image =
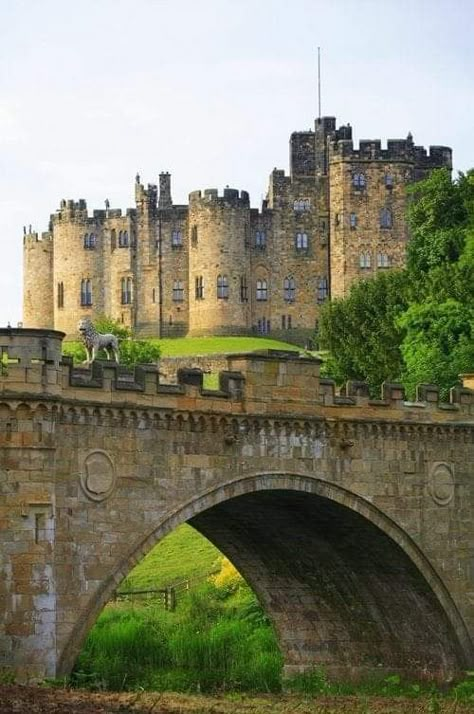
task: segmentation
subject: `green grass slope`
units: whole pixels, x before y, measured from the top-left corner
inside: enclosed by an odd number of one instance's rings
[[[120,586],[118,590],[139,589],[161,589],[178,581],[202,577],[214,570],[216,563],[221,556],[220,551],[188,524],[183,524],[158,543],[130,573]]]
[[[217,354],[223,354],[237,352],[249,352],[264,349],[273,349],[299,351],[299,349],[296,345],[272,339],[260,337],[214,337],[185,338],[181,338],[152,340],[162,347],[162,357],[174,357],[190,355]]]

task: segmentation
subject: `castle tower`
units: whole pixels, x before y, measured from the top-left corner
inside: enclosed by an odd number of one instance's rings
[[[53,299],[54,294],[53,281],[53,238],[50,232],[42,233],[40,237],[37,232],[32,232],[31,227],[29,232],[24,234],[23,245],[23,321],[24,327],[35,328],[54,328],[54,308]]]
[[[251,319],[248,289],[250,282],[249,242],[250,238],[250,205],[248,192],[225,188],[221,197],[215,189],[205,189],[203,196],[200,191],[191,192],[189,200],[189,333],[193,335],[220,334],[244,334],[251,328]]]
[[[406,260],[406,245],[409,237],[406,216],[407,199],[406,194],[406,185],[425,177],[431,170],[444,167],[451,168],[451,151],[446,147],[430,147],[430,154],[423,147],[414,145],[411,135],[407,139],[388,140],[386,149],[382,148],[380,140],[361,140],[358,149],[354,148],[351,136],[339,129],[328,138],[328,172],[329,204],[331,297],[345,297],[354,281],[372,277],[378,272],[393,268],[403,268]]]

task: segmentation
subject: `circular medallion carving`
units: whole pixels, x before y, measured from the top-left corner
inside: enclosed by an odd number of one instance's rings
[[[87,496],[91,499],[96,501],[100,501],[104,500],[110,496],[114,489],[116,481],[115,467],[109,455],[105,451],[99,450],[91,451],[85,458],[80,478],[82,488]]]
[[[454,496],[454,481],[453,468],[448,464],[443,462],[439,462],[434,464],[431,470],[429,486],[429,491],[434,501],[439,505],[448,505],[452,500]]]

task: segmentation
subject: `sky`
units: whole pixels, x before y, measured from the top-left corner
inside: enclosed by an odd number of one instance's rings
[[[474,168],[474,41],[474,1],[468,0],[179,0],[0,0],[0,326],[21,321],[23,224],[43,232],[62,198],[86,198],[89,209],[103,208],[106,197],[115,208],[133,207],[134,177],[139,171],[143,183],[157,183],[160,171],[171,172],[173,201],[185,204],[190,190],[229,186],[250,191],[253,206],[258,206],[266,192],[268,177],[274,167],[288,169],[288,139],[292,131],[312,128],[317,114],[317,46],[322,48],[322,113],[352,124],[355,138],[404,138],[410,130],[419,145],[442,144],[453,147],[455,171]]]

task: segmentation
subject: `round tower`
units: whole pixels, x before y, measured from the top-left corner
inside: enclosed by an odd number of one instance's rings
[[[54,328],[54,294],[53,271],[53,241],[51,233],[43,233],[40,238],[37,233],[30,231],[24,234],[23,249],[23,321],[24,327],[33,328]]]
[[[100,226],[96,225],[96,220],[88,218],[86,202],[82,199],[77,202],[71,200],[61,201],[60,208],[53,217],[54,253],[54,327],[70,336],[77,336],[77,323],[81,317],[98,315],[104,313],[104,291],[101,238]]]
[[[216,189],[191,192],[189,199],[189,335],[221,334],[247,334],[251,326],[250,307],[250,205],[248,192],[225,188],[221,197]]]

